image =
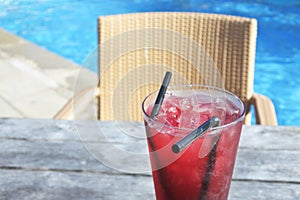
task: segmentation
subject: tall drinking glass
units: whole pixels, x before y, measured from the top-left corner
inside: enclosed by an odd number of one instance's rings
[[[244,104],[237,96],[223,89],[201,85],[180,85],[169,88],[166,93],[158,115],[154,117],[150,117],[154,102],[158,92],[155,92],[146,97],[142,105],[146,130],[148,146],[156,195],[157,200],[182,200],[186,199],[190,200],[197,199],[227,199],[230,187],[235,160],[245,112]],[[172,146],[188,134],[194,130],[213,116],[219,118],[221,122],[220,126],[212,128],[196,139],[188,146],[183,150],[179,152],[172,152]]]

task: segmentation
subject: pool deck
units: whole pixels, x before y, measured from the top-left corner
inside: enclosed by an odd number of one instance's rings
[[[45,49],[12,34],[0,28],[0,117],[35,118],[52,118],[73,95],[73,88],[75,81],[83,88],[90,84],[90,80],[94,80],[97,76],[96,73],[92,72]],[[81,70],[85,71],[85,77],[78,80],[77,75]]]

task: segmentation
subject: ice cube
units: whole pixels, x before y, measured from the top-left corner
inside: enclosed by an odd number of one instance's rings
[[[173,126],[178,126],[180,123],[180,118],[181,112],[180,108],[179,108],[175,106],[172,106],[168,108],[166,112],[166,120]]]
[[[193,107],[193,106],[190,100],[190,98],[184,97],[180,100],[180,107],[182,111],[190,110],[189,111],[194,108]]]

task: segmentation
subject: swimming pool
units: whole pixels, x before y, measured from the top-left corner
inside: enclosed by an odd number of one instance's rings
[[[189,11],[219,13],[243,16],[256,18],[258,21],[258,34],[256,64],[255,75],[255,91],[271,98],[274,102],[280,125],[300,125],[300,40],[300,4],[299,0],[276,1],[268,0],[240,1],[216,0],[212,1],[196,0],[159,0],[155,1],[147,0],[136,0],[132,1],[114,0],[109,1],[103,0],[60,0],[62,1],[48,0],[39,1],[33,0],[8,0],[4,1],[0,1],[0,26],[9,31],[27,39],[81,65],[88,53],[97,46],[96,20],[99,15],[104,15],[135,12],[158,11]]]

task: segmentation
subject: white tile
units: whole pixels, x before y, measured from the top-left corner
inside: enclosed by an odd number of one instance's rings
[[[0,117],[13,117],[11,118],[18,117],[24,117],[21,113],[6,101],[1,96],[0,99]]]
[[[67,101],[66,99],[62,97],[52,90],[46,89],[30,96],[27,96],[21,99],[17,99],[13,101],[10,102],[12,105],[23,113],[25,113],[26,117],[35,118],[52,118],[63,106]]]
[[[5,59],[0,61],[0,94],[4,97],[9,101],[12,101],[16,99],[25,97],[36,93],[39,91],[44,90],[52,87],[54,91],[58,86],[55,80],[47,78],[48,77],[35,68],[34,64],[31,65],[25,61],[19,60],[14,59],[16,58]]]
[[[74,70],[61,68],[55,68],[51,69],[46,69],[42,71],[49,77],[54,80],[60,85],[66,87],[70,87],[68,88],[72,89],[74,82],[79,71],[79,69]]]
[[[12,101],[17,99],[21,99],[27,96],[29,96],[38,92],[39,91],[47,89],[48,88],[38,81],[27,76],[22,74],[13,74],[15,75],[10,75],[10,79],[1,80],[0,83],[0,91],[1,95],[7,99],[8,101]]]

